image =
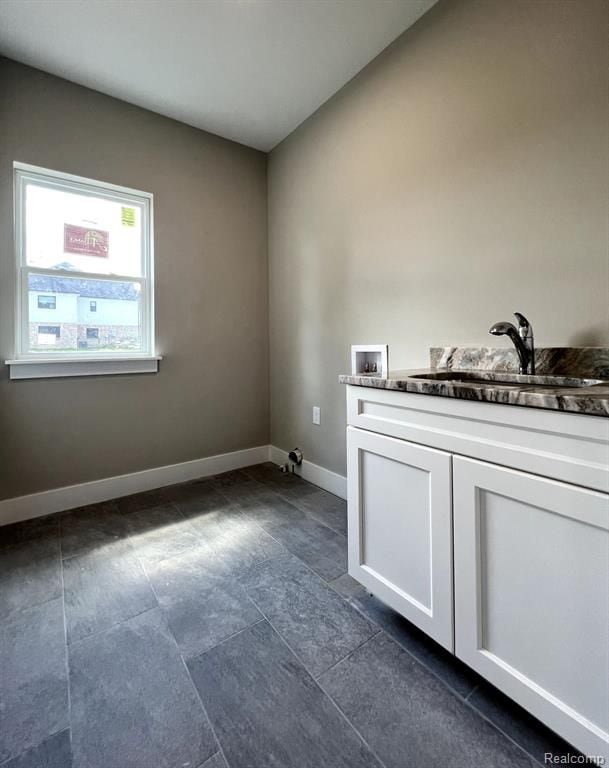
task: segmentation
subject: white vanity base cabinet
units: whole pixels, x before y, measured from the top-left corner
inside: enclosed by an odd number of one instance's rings
[[[587,755],[609,757],[609,498],[606,494],[484,462],[457,456],[453,457],[454,556],[455,578],[455,654]]]
[[[350,427],[347,431],[348,454],[349,574],[450,651],[454,651],[453,624],[451,489],[451,457],[449,453]]]
[[[475,402],[367,387],[347,386],[348,447],[349,573],[385,602],[447,648],[587,756],[603,756],[609,765],[609,474],[609,419],[540,409]]]

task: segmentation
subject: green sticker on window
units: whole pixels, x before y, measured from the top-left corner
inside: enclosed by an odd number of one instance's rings
[[[121,215],[122,225],[131,227],[135,226],[135,209],[131,207],[121,207]]]

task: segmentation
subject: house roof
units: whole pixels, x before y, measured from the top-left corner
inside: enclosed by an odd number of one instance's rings
[[[29,290],[40,292],[77,294],[82,297],[94,299],[99,299],[103,298],[136,301],[141,297],[135,283],[111,281],[43,275],[37,274],[29,274]]]

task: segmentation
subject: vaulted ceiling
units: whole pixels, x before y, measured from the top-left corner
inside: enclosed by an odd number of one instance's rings
[[[159,113],[268,152],[432,6],[434,0],[0,0],[0,54]]]

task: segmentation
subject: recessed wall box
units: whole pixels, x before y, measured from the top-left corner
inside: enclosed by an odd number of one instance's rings
[[[388,345],[352,345],[351,349],[352,367],[352,374],[360,376],[368,376],[380,378],[387,378],[388,372]]]

